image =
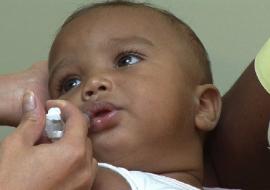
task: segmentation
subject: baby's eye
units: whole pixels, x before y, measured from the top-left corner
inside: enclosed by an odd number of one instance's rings
[[[128,53],[126,54],[121,56],[120,59],[119,58],[116,64],[117,67],[121,67],[135,64],[139,63],[142,59],[139,55],[137,55],[134,53]]]
[[[69,78],[65,80],[64,80],[62,84],[61,91],[60,89],[61,93],[65,93],[71,90],[72,89],[77,87],[80,86],[81,82],[81,80],[77,78]]]

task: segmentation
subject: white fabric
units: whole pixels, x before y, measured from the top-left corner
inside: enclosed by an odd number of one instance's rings
[[[165,176],[158,175],[150,173],[138,171],[128,171],[127,169],[119,167],[116,167],[112,165],[104,163],[97,164],[101,167],[109,169],[115,172],[123,177],[131,187],[131,190],[199,190],[199,189],[190,185]]]

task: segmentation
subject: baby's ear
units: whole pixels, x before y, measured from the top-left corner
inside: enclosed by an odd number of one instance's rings
[[[208,131],[214,129],[217,123],[220,116],[221,110],[221,98],[220,94],[218,90],[214,85],[210,84],[205,84],[203,85],[199,85],[196,90],[197,104],[197,111],[195,117],[195,123],[197,128],[203,131]]]

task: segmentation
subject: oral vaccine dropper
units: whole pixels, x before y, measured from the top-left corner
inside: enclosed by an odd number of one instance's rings
[[[45,135],[54,142],[54,141],[58,140],[63,136],[64,132],[64,130],[65,126],[63,121],[61,117],[61,111],[58,107],[54,107],[49,109],[47,114],[46,115],[46,120]]]

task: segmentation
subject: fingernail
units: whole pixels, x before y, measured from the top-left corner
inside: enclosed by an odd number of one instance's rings
[[[32,91],[28,91],[24,94],[23,101],[23,107],[24,111],[28,112],[29,111],[33,111],[36,107],[36,102],[34,94]]]

